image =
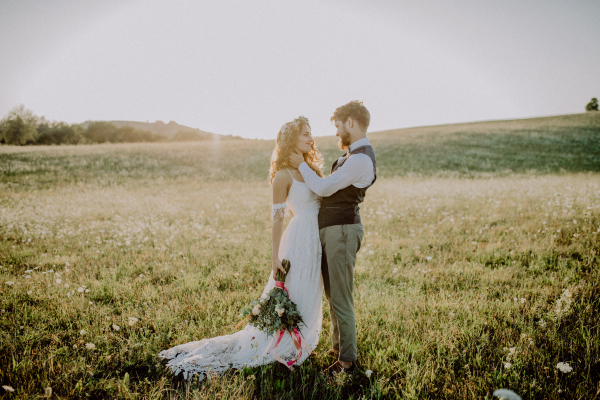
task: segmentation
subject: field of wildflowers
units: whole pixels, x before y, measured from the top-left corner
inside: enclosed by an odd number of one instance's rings
[[[598,156],[584,151],[579,161],[558,171],[519,169],[517,160],[532,149],[513,147],[513,163],[506,161],[497,169],[431,169],[418,160],[428,158],[416,151],[409,169],[377,143],[393,140],[388,132],[372,136],[382,177],[368,193],[362,212],[366,232],[356,265],[355,296],[358,330],[359,369],[353,375],[322,376],[319,372],[333,361],[326,353],[330,344],[329,315],[324,305],[324,328],[319,346],[309,360],[292,373],[280,365],[230,372],[201,381],[172,378],[156,355],[159,351],[192,340],[232,333],[241,307],[260,294],[270,271],[270,189],[266,178],[272,141],[77,146],[24,148],[0,147],[0,355],[0,395],[4,398],[62,397],[67,398],[415,398],[490,399],[495,389],[508,388],[527,398],[594,398],[600,391],[600,244],[600,175],[586,163]],[[317,139],[329,163],[336,154],[332,138]],[[468,165],[470,157],[456,151],[446,156]],[[587,134],[599,136],[596,127]]]

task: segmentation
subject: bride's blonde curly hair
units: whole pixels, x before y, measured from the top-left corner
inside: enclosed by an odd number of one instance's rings
[[[276,142],[276,146],[273,151],[271,156],[270,177],[270,185],[272,183],[276,173],[280,170],[289,166],[289,157],[296,145],[297,140],[305,125],[310,126],[308,119],[304,116],[300,116],[292,121],[284,124],[278,133]],[[304,160],[312,170],[316,172],[318,176],[323,177],[322,169],[324,164],[323,159],[314,141],[308,154],[304,154]]]

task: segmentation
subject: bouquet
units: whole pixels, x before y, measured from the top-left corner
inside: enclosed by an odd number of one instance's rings
[[[284,259],[281,264],[286,272],[284,275],[281,271],[277,271],[275,279],[275,287],[267,294],[256,300],[254,300],[247,306],[242,308],[240,317],[245,317],[236,328],[246,322],[269,335],[277,334],[269,346],[269,351],[272,349],[274,353],[275,359],[285,365],[292,370],[292,365],[302,356],[302,345],[310,354],[310,350],[306,346],[306,341],[302,342],[302,336],[299,331],[299,325],[303,323],[302,317],[297,310],[296,304],[290,300],[288,292],[284,285],[287,274],[289,272],[291,265],[290,261]],[[296,358],[286,362],[274,351],[286,332],[289,333],[299,354]]]

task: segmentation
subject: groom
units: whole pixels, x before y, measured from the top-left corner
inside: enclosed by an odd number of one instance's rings
[[[352,101],[336,109],[331,119],[336,125],[340,149],[348,152],[333,163],[330,175],[322,179],[304,162],[302,154],[297,152],[290,156],[290,165],[300,171],[308,187],[314,192],[323,198],[318,217],[320,236],[323,250],[322,259],[322,273],[325,293],[329,304],[333,331],[332,336],[333,348],[328,352],[339,359],[327,370],[332,372],[351,371],[357,358],[356,328],[353,298],[353,275],[356,258],[364,233],[358,206],[364,199],[366,191],[376,180],[376,162],[375,155],[367,137],[367,131],[370,121],[370,114],[362,102]]]

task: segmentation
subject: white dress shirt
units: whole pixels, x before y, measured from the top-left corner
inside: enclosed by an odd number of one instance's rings
[[[324,178],[319,177],[304,161],[298,168],[309,188],[318,195],[322,197],[327,197],[332,195],[338,191],[351,185],[361,189],[371,185],[375,176],[374,173],[373,163],[370,157],[365,154],[357,153],[338,158],[338,165],[344,158],[348,159],[334,173]],[[363,138],[350,145],[350,151],[369,144],[368,138]]]

